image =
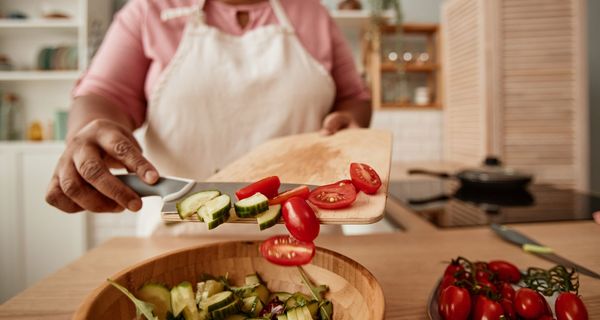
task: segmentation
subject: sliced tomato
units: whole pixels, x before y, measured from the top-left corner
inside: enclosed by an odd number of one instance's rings
[[[272,176],[260,180],[249,185],[235,192],[238,199],[239,200],[247,198],[257,193],[261,193],[270,199],[278,195],[278,190],[281,184],[279,178],[276,176]]]
[[[322,186],[315,189],[310,193],[308,200],[317,207],[324,209],[338,209],[350,206],[356,199],[357,193],[352,181],[348,180],[343,180],[332,184]]]
[[[292,237],[280,235],[269,238],[261,243],[260,248],[261,255],[270,262],[278,265],[287,266],[293,266],[304,265],[310,263],[315,254],[315,245],[311,242],[306,242],[300,241]]]
[[[281,204],[293,197],[299,197],[304,199],[308,199],[310,193],[310,189],[306,186],[300,186],[293,189],[289,190],[286,191],[269,200],[269,205],[272,205]]]
[[[359,163],[351,163],[350,170],[350,174],[352,182],[356,188],[363,192],[367,194],[372,194],[376,193],[381,186],[381,180],[379,176],[375,170],[367,164]]]
[[[282,216],[287,229],[294,238],[303,241],[311,242],[317,237],[320,231],[320,223],[315,214],[314,210],[309,206],[305,200],[299,197],[293,197],[285,202],[282,208]]]

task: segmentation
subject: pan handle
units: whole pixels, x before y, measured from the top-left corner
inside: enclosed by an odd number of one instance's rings
[[[452,178],[452,177],[449,173],[445,172],[441,172],[428,170],[424,169],[409,169],[407,173],[411,175],[416,174],[420,174],[438,177],[438,178],[447,179]]]

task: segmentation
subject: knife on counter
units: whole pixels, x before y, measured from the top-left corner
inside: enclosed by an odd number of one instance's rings
[[[252,182],[198,182],[188,179],[176,177],[161,177],[154,185],[150,185],[144,182],[135,174],[130,173],[128,174],[117,174],[116,177],[133,190],[141,197],[154,196],[159,196],[163,199],[162,214],[163,220],[174,221],[182,221],[199,222],[199,219],[191,219],[181,220],[177,212],[176,204],[187,196],[200,191],[213,190],[217,190],[224,194],[228,195],[232,200],[237,199],[235,192],[240,189],[250,184]],[[290,190],[302,185],[281,183],[280,190]],[[256,219],[243,219],[239,218],[230,220],[230,222],[256,223]],[[311,189],[317,186],[306,185]]]
[[[544,259],[563,266],[574,269],[578,272],[600,280],[600,274],[575,263],[554,253],[552,249],[545,246],[534,240],[515,230],[499,224],[491,224],[491,229],[504,240],[519,246],[523,248],[523,250]],[[533,247],[533,250],[529,249]]]

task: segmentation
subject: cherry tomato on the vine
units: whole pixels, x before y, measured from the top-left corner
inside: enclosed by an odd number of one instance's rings
[[[528,288],[520,288],[516,293],[514,301],[514,305],[516,313],[520,316],[526,319],[536,319],[546,313],[546,308],[544,300],[538,293],[538,292]]]
[[[518,283],[521,278],[521,274],[518,268],[514,265],[508,262],[500,260],[497,260],[488,262],[488,269],[497,274],[497,278],[501,281],[504,281],[512,283]]]
[[[439,299],[439,312],[443,319],[448,320],[467,320],[471,309],[471,300],[469,290],[452,285],[444,289],[441,293]]]
[[[557,320],[588,320],[588,314],[587,310],[585,306],[581,300],[577,295],[573,293],[562,293],[557,297],[555,305],[555,311]]]

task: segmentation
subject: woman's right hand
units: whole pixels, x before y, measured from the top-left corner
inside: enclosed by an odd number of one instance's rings
[[[108,120],[94,120],[79,130],[67,144],[66,149],[59,160],[46,195],[46,201],[53,206],[65,212],[72,213],[84,210],[95,212],[120,212],[125,208],[132,211],[137,211],[141,209],[142,203],[139,196],[110,173],[109,168],[114,166],[123,167],[137,174],[145,183],[153,184],[158,180],[159,174],[151,163],[143,157],[142,152],[131,132],[114,121]]]

